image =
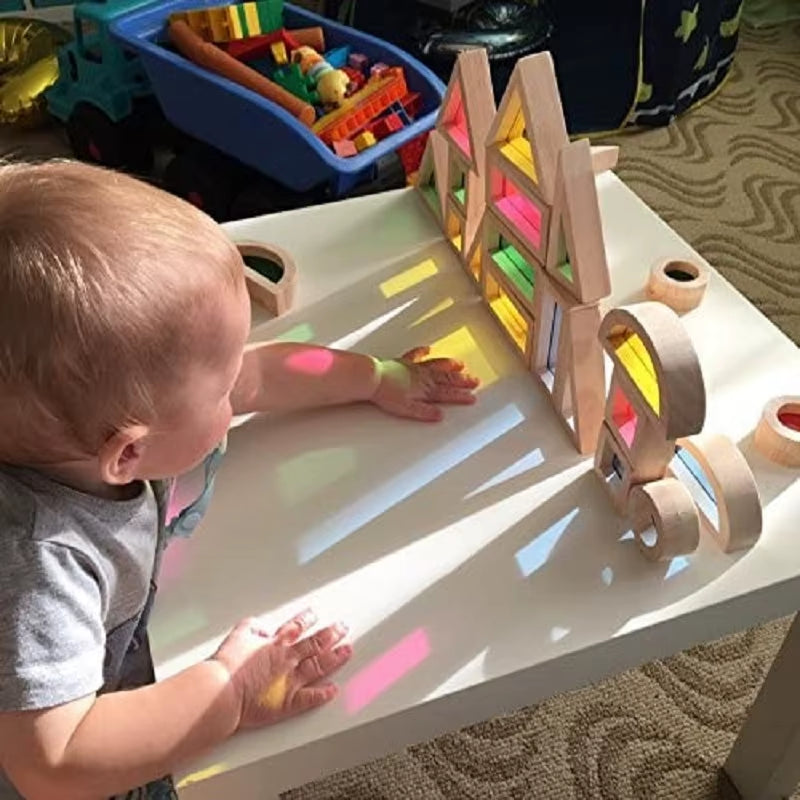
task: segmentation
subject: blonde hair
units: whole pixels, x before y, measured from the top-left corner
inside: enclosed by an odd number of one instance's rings
[[[197,353],[196,326],[225,285],[237,288],[243,280],[241,257],[220,227],[195,207],[154,187],[119,173],[70,161],[53,161],[39,164],[0,164],[0,460],[20,463],[29,457],[58,458],[76,452],[93,452],[109,434],[126,422],[145,421],[153,415],[158,393],[175,381],[190,353]]]

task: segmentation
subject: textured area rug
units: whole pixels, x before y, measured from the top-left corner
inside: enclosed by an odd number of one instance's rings
[[[705,800],[718,797],[717,774],[789,624],[781,620],[643,666],[604,682],[409,749],[391,757],[283,794],[284,800],[557,800]],[[621,136],[612,141],[622,146],[618,175],[796,343],[800,341],[800,23],[759,30],[745,29],[730,78],[717,95],[667,128]]]

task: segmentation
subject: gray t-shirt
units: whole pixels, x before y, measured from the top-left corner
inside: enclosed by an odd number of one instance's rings
[[[76,491],[35,472],[3,466],[0,473],[0,711],[38,709],[68,702],[100,691],[107,682],[109,662],[119,662],[125,653],[114,653],[114,641],[127,648],[131,633],[148,601],[159,545],[160,508],[153,485],[143,483],[137,496],[127,501],[109,501]],[[18,799],[19,795],[0,774],[0,800]]]

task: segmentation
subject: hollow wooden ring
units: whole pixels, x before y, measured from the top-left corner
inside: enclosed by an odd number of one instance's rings
[[[700,526],[699,514],[689,491],[681,482],[673,478],[665,478],[660,480],[638,485],[632,488],[629,498],[629,514],[640,551],[650,561],[666,560],[693,552],[699,544]],[[653,546],[648,546],[641,535],[652,526],[656,529],[657,539]]]
[[[795,430],[782,423],[779,418],[780,413],[787,410],[791,413],[800,413],[800,396],[782,396],[769,401],[762,412],[762,416],[756,428],[754,442],[759,451],[769,460],[787,467],[800,467],[800,431]]]
[[[703,299],[709,280],[709,271],[705,266],[699,263],[682,260],[667,260],[655,265],[650,274],[647,289],[647,294],[649,298],[665,304],[677,312],[687,312],[697,307]],[[695,276],[691,281],[682,281],[672,278],[667,271],[673,268],[678,268],[687,273]]]
[[[280,263],[284,271],[282,276],[278,282],[273,282],[245,264],[244,269],[247,290],[252,300],[265,308],[276,317],[287,312],[294,303],[297,278],[296,264],[290,254],[278,246],[256,242],[246,241],[235,244],[241,256],[256,256]]]

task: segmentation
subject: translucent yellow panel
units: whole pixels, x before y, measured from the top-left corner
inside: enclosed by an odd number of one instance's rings
[[[462,237],[460,233],[454,236],[453,236],[451,240],[456,249],[460,251],[462,247]]]
[[[537,182],[537,177],[530,144],[527,139],[520,137],[511,140],[501,146],[500,149],[501,154],[535,182]]]
[[[660,413],[660,392],[654,366],[650,355],[639,335],[628,330],[620,334],[612,336],[611,341],[618,359],[635,385],[651,408],[658,414]]]
[[[520,103],[519,98],[514,98],[511,103],[516,103],[518,109],[510,127],[507,139],[510,140],[522,136],[525,129],[525,122]]]
[[[380,284],[380,288],[385,297],[388,298],[403,292],[412,287],[431,277],[437,273],[438,269],[433,259],[428,259],[420,263],[411,267],[387,280]]]
[[[527,323],[504,292],[501,289],[498,297],[491,301],[490,306],[506,330],[522,352],[525,353],[528,329]]]

